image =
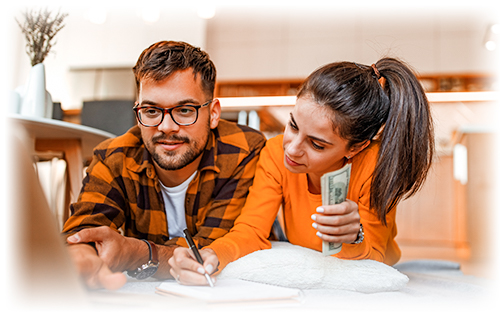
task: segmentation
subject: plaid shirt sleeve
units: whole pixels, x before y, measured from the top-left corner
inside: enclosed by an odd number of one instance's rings
[[[218,127],[214,132],[205,153],[199,169],[199,175],[191,182],[186,195],[186,222],[196,244],[200,248],[208,245],[216,239],[225,235],[233,226],[235,220],[239,215],[247,197],[249,188],[252,184],[259,155],[265,144],[265,138],[261,133],[250,128],[221,120]],[[166,243],[185,246],[184,238],[175,238]]]
[[[154,182],[147,177],[139,177],[137,171],[147,168],[142,158],[141,149],[136,145],[140,143],[140,134],[136,128],[134,133],[127,133],[122,136],[103,142],[94,149],[93,159],[87,170],[87,174],[83,181],[82,189],[76,203],[71,205],[71,216],[64,225],[63,233],[70,235],[85,228],[108,226],[115,230],[122,228],[126,236],[132,236],[146,239],[149,229],[147,225],[134,223],[129,225],[139,214],[161,209],[161,204],[155,193],[149,201],[149,206],[145,209],[137,201],[146,199],[143,192],[154,192]]]

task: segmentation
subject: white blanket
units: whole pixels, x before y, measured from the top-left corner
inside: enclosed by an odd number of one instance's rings
[[[230,278],[235,278],[287,287],[303,289],[331,289],[355,291],[365,293],[396,291],[405,287],[408,282],[408,277],[389,266],[373,260],[344,260],[329,256],[325,257],[317,251],[283,242],[272,242],[272,249],[257,251],[228,264],[218,277],[219,279]]]

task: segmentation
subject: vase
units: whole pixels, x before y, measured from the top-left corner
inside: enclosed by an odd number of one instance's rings
[[[53,105],[51,95],[46,91],[45,68],[43,63],[39,63],[31,68],[27,83],[23,88],[18,90],[20,95],[21,104],[20,105],[20,114],[28,116],[42,117],[51,118]]]

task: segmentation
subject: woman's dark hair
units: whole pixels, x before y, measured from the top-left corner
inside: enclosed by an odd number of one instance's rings
[[[430,168],[434,152],[434,140],[433,125],[429,105],[424,90],[409,66],[394,58],[383,58],[371,67],[349,62],[332,63],[319,68],[308,77],[299,90],[298,97],[309,97],[318,104],[329,107],[333,112],[332,119],[335,132],[348,141],[348,147],[361,145],[367,140],[372,140],[375,136],[380,137],[380,147],[371,185],[370,206],[375,209],[381,221],[386,225],[386,214],[402,200],[415,194],[421,187]]]
[[[160,81],[166,78],[176,71],[192,68],[195,76],[200,75],[203,90],[210,99],[213,98],[216,76],[216,69],[208,54],[199,48],[184,42],[170,41],[162,41],[154,44],[143,51],[133,69],[135,77],[137,90],[139,92],[141,80],[146,80],[151,79],[155,81]]]

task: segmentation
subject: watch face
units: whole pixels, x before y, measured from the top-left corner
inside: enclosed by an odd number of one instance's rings
[[[144,264],[140,267],[133,271],[127,274],[131,275],[130,276],[140,280],[145,279],[155,274],[158,268],[158,264],[156,264],[150,261],[146,264]]]
[[[136,276],[136,278],[140,280],[145,279],[155,274],[158,268],[157,266],[148,266],[148,267],[139,272]]]

